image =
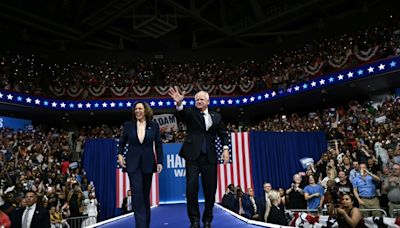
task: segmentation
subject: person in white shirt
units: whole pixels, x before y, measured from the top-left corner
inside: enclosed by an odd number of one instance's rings
[[[126,214],[132,211],[132,203],[131,194],[131,190],[128,190],[127,192],[127,196],[123,199],[122,208],[124,214]]]
[[[85,204],[86,211],[85,211],[88,216],[88,218],[83,222],[84,226],[83,227],[91,225],[96,223],[97,221],[98,210],[97,208],[98,202],[95,196],[95,193],[93,192],[89,194],[89,199],[85,199],[84,202],[84,206]]]
[[[263,185],[264,193],[261,198],[260,207],[260,216],[262,216],[263,221],[267,221],[268,216],[270,211],[270,207],[271,203],[269,197],[269,193],[272,189],[272,187],[271,183],[267,182],[266,181]]]
[[[37,197],[35,192],[28,190],[25,195],[26,207],[20,209],[15,212],[16,213],[14,219],[12,223],[14,228],[50,228],[50,216],[49,211],[45,208],[37,204]]]

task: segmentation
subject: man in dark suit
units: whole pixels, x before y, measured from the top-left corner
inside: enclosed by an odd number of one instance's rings
[[[263,185],[264,192],[263,193],[260,198],[259,206],[260,217],[261,221],[265,221],[266,222],[270,211],[271,205],[270,199],[269,198],[269,194],[272,189],[272,187],[271,183],[267,182],[266,181]]]
[[[132,208],[134,212],[136,228],[150,228],[150,192],[153,172],[161,172],[163,160],[163,151],[160,133],[159,125],[152,120],[153,116],[153,112],[148,104],[143,102],[138,102],[134,105],[133,114],[133,120],[124,123],[123,128],[123,132],[120,141],[118,155],[118,161],[120,166],[126,169],[129,177],[132,193]],[[126,143],[128,143],[128,149],[125,160],[123,153]]]
[[[37,204],[37,197],[35,192],[31,191],[27,191],[25,194],[26,206],[16,211],[13,219],[12,226],[14,228],[50,228],[50,216],[49,211],[45,208]]]
[[[200,227],[200,215],[198,203],[198,192],[199,188],[198,179],[200,173],[205,200],[205,207],[202,219],[205,227],[211,227],[211,222],[213,218],[213,207],[215,202],[215,198],[217,183],[217,155],[215,145],[215,138],[219,136],[223,146],[223,159],[226,164],[229,160],[228,136],[220,114],[209,110],[208,107],[210,101],[208,93],[204,91],[198,92],[195,96],[195,108],[183,107],[182,102],[186,92],[180,93],[177,87],[173,88],[169,88],[169,94],[176,103],[177,117],[185,122],[187,129],[187,135],[182,146],[179,155],[185,159],[186,163],[186,187],[187,209],[188,215],[191,223],[191,227]]]
[[[248,194],[244,194],[242,198],[242,205],[245,216],[247,218],[254,220],[259,220],[260,218],[259,209],[260,211],[260,205],[258,199],[254,197],[254,192],[253,188],[248,188],[247,193]]]
[[[132,211],[132,203],[131,194],[131,190],[128,190],[127,193],[127,195],[123,200],[122,204],[123,214],[126,214]]]
[[[235,201],[235,188],[233,184],[229,184],[231,185],[228,185],[226,192],[223,197],[222,200],[221,204],[226,208],[232,211],[234,211]]]

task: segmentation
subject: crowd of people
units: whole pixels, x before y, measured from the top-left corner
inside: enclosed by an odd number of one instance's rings
[[[370,215],[381,216],[381,208],[393,217],[400,206],[400,99],[390,97],[380,104],[352,101],[346,106],[334,107],[303,114],[299,113],[271,116],[258,123],[239,127],[238,123],[229,123],[226,127],[230,131],[324,131],[331,143],[329,149],[322,155],[320,160],[309,166],[305,172],[294,173],[292,186],[273,186],[267,182],[262,186],[265,194],[260,198],[254,197],[254,190],[250,188],[243,191],[240,186],[228,186],[222,204],[229,209],[248,218],[284,225],[289,223],[282,209],[328,210],[332,217],[336,217],[339,222],[354,225],[362,223],[362,217]],[[37,55],[24,56],[6,52],[0,54],[0,88],[37,95],[49,95],[48,87],[80,87],[99,86],[118,87],[149,86],[192,85],[198,83],[207,85],[211,82],[215,85],[241,85],[250,81],[255,83],[254,90],[283,89],[290,85],[335,70],[351,67],[365,62],[400,54],[399,29],[395,26],[380,26],[330,39],[319,40],[306,45],[301,49],[288,51],[275,55],[266,61],[252,60],[237,62],[229,59],[201,61],[194,60],[183,63],[158,61],[137,60],[127,63],[108,61],[95,64],[81,63],[51,64],[43,62]],[[87,216],[78,223],[95,224],[98,213],[95,186],[89,182],[79,163],[85,142],[88,138],[120,138],[122,127],[103,124],[95,127],[85,126],[75,133],[65,130],[40,126],[18,131],[6,128],[0,128],[0,223],[5,227],[9,227],[11,223],[23,220],[25,216],[21,208],[37,206],[49,211],[49,222],[52,227],[70,227],[69,218]],[[375,48],[376,53],[365,61],[352,57],[346,58],[339,68],[320,63],[334,60],[353,52]],[[184,125],[180,124],[177,132],[162,132],[163,143],[182,142],[186,134]],[[312,73],[306,66],[322,66]],[[371,210],[361,212],[358,208]]]
[[[271,116],[257,124],[240,127],[245,131],[325,131],[330,143],[328,151],[322,155],[319,161],[293,176],[293,184],[289,186],[272,186],[270,182],[263,185],[265,195],[260,199],[255,198],[253,189],[242,190],[239,186],[229,185],[222,203],[226,207],[248,218],[276,223],[283,222],[282,209],[327,209],[334,206],[332,216],[344,215],[344,201],[349,201],[352,207],[364,209],[382,209],[387,211],[390,216],[396,216],[395,209],[400,209],[400,147],[400,99],[389,96],[385,101],[378,103],[350,101],[348,105],[325,109],[307,113],[296,113]],[[83,126],[75,133],[64,130],[41,126],[22,131],[15,131],[5,128],[1,129],[0,136],[1,198],[0,202],[1,218],[4,214],[12,218],[18,210],[26,205],[24,193],[28,190],[34,191],[38,203],[50,211],[53,227],[68,227],[68,222],[64,219],[85,215],[96,217],[98,213],[97,204],[93,183],[89,183],[80,165],[80,158],[86,138],[120,138],[122,127],[103,124],[95,127]],[[185,134],[184,127],[180,124],[179,131],[167,134],[173,138],[163,136],[165,143],[182,140]],[[227,124],[228,131],[238,131],[237,123]],[[372,215],[381,216],[380,210],[373,210],[367,213],[363,212],[364,216]],[[275,221],[278,217],[282,221]]]
[[[21,208],[36,206],[36,211],[40,207],[44,207],[49,213],[49,227],[68,227],[73,224],[65,219],[83,216],[78,220],[71,221],[87,225],[96,223],[98,212],[94,184],[88,181],[80,165],[80,159],[83,147],[88,132],[83,127],[78,135],[59,129],[52,128],[48,129],[42,126],[38,126],[29,130],[17,131],[7,128],[0,129],[0,167],[2,171],[0,175],[1,184],[0,189],[0,209],[2,217],[6,215],[13,224],[20,224],[22,215]]]
[[[106,87],[127,88],[139,86],[203,85],[239,85],[254,83],[253,91],[262,91],[268,89],[284,89],[293,84],[308,80],[313,77],[346,68],[351,67],[370,61],[400,54],[400,38],[398,33],[399,29],[398,25],[386,25],[372,26],[368,29],[348,34],[343,34],[330,39],[317,40],[295,50],[287,50],[273,56],[266,60],[254,60],[250,59],[240,61],[227,58],[222,60],[209,59],[205,61],[199,60],[194,60],[183,62],[174,62],[170,60],[153,60],[137,59],[126,62],[120,62],[113,60],[107,60],[97,63],[83,63],[78,61],[71,63],[50,63],[33,54],[29,56],[25,56],[9,52],[0,53],[0,88],[33,94],[56,96],[49,91],[49,87],[58,88],[78,88],[86,89],[90,87]],[[114,97],[119,95],[104,93],[101,97]],[[213,94],[224,94],[220,91],[214,90]],[[135,96],[131,93],[124,93],[124,96]]]
[[[256,125],[245,127],[246,130],[267,131],[325,131],[331,143],[327,152],[322,154],[320,160],[309,166],[306,171],[294,174],[292,186],[274,186],[280,198],[278,201],[272,193],[273,189],[270,182],[263,185],[265,196],[259,199],[255,198],[253,189],[247,189],[245,194],[239,186],[228,185],[222,204],[229,209],[248,218],[275,223],[277,218],[282,218],[278,224],[288,224],[287,218],[268,214],[273,208],[276,213],[274,205],[278,202],[278,206],[284,215],[283,209],[291,210],[296,209],[314,212],[324,209],[329,209],[330,215],[340,217],[341,221],[353,225],[362,222],[362,216],[382,216],[381,208],[393,217],[397,216],[400,208],[400,115],[400,98],[389,97],[382,102],[373,104],[369,101],[362,104],[352,100],[347,107],[338,107],[302,114],[296,114],[270,117]],[[229,125],[230,131],[238,131],[236,125]],[[367,210],[360,213],[358,208]],[[357,208],[351,212],[352,207]]]

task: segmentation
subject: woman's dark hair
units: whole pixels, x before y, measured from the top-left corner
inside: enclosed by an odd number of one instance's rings
[[[354,208],[355,207],[359,207],[359,205],[358,201],[354,195],[350,193],[345,193],[342,195],[342,199],[345,195],[348,195],[353,203]]]
[[[239,187],[236,188],[236,193],[237,197],[242,197],[243,195],[243,190]]]
[[[153,117],[153,112],[149,104],[145,102],[139,101],[140,102],[136,102],[133,107],[132,112],[132,117],[134,121],[137,121],[135,114],[135,107],[139,104],[143,104],[145,111],[145,117],[147,122],[148,122],[152,121]]]

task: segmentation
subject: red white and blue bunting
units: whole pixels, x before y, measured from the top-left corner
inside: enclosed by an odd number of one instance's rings
[[[300,93],[333,85],[340,84],[361,78],[373,77],[389,73],[396,72],[400,69],[400,56],[397,56],[368,63],[358,67],[350,68],[314,78],[308,81],[296,83],[288,86],[288,89],[276,91],[271,90],[255,93],[248,93],[244,95],[240,95],[219,97],[215,96],[211,99],[211,106],[238,106],[266,102],[272,99],[276,99],[285,96],[294,95]],[[20,93],[16,91],[0,90],[0,102],[55,109],[67,110],[84,109],[89,110],[94,108],[99,109],[128,108],[132,104],[132,100],[124,99],[102,100],[102,102],[95,100],[87,100],[84,105],[78,101],[66,100],[59,100],[56,98],[46,98],[37,96],[34,94]],[[151,107],[164,108],[173,106],[173,102],[169,97],[153,99],[153,94],[142,100],[149,101],[150,104],[155,104]],[[236,90],[236,85],[218,85],[218,89],[226,95],[232,94]],[[77,97],[81,95],[84,90],[74,87],[66,92],[67,95],[74,95],[71,97]],[[144,86],[137,90],[138,87],[132,88],[138,94],[147,95],[152,87],[148,87]],[[57,97],[65,95],[65,89],[53,87],[49,87]],[[193,99],[188,98],[189,105],[195,104]],[[124,89],[120,88],[119,92],[124,93],[130,89]],[[193,85],[186,88],[192,89]],[[373,50],[367,53],[373,54]]]
[[[103,95],[107,88],[103,86],[96,87],[90,86],[89,86],[88,90],[90,94],[96,97],[99,97]]]
[[[364,51],[361,50],[361,51],[354,53],[355,56],[358,60],[366,62],[367,61],[371,60],[371,58],[375,56],[379,48],[379,46],[375,46],[374,48],[369,48],[368,50]]]
[[[79,88],[75,86],[71,86],[73,87],[69,87],[66,92],[67,92],[67,95],[74,98],[79,97],[84,90],[83,88]]]
[[[116,96],[121,97],[122,97],[129,91],[129,87],[110,87],[111,92]]]
[[[133,86],[132,88],[135,94],[139,96],[144,96],[148,94],[151,89],[151,86]]]
[[[58,97],[64,96],[65,94],[66,89],[64,87],[62,88],[55,87],[49,86],[50,91],[55,95]]]
[[[310,65],[304,67],[304,71],[309,74],[312,75],[316,75],[322,68],[324,64],[324,62],[320,61],[322,62],[316,62],[314,66]]]
[[[293,213],[289,212],[289,216],[293,217],[289,225],[295,227],[312,228],[335,227],[339,227],[337,222],[335,218],[328,216],[321,215],[321,216],[309,214],[304,212],[297,212]],[[396,218],[384,217],[365,217],[362,221],[366,227],[370,228],[391,227],[399,227],[400,223]]]
[[[185,91],[187,95],[188,94],[189,94],[193,91],[194,87],[193,85],[188,84],[186,85],[180,85],[179,88],[181,91]]]
[[[318,61],[312,64],[307,65],[303,67],[304,71],[310,75],[317,75],[326,63],[335,68],[343,68],[344,66],[348,61],[350,57],[354,55],[356,59],[362,62],[366,62],[371,60],[376,54],[379,49],[379,46],[375,46],[366,50],[361,50],[355,51],[349,50],[342,56],[336,56],[326,61]]]
[[[254,87],[254,83],[255,85],[254,81],[252,81],[248,80],[247,83],[239,85],[240,90],[244,93],[249,93]]]
[[[154,88],[158,94],[163,96],[166,95],[167,95],[169,88],[169,86],[154,86]]]
[[[337,68],[343,68],[343,67],[347,62],[352,53],[352,51],[351,50],[347,50],[345,54],[346,55],[340,56],[336,56],[331,58],[327,61],[330,66]]]
[[[230,85],[219,85],[219,89],[224,93],[227,94],[231,94],[235,91],[236,87],[236,85],[232,85],[228,84]]]
[[[205,91],[209,93],[210,94],[212,94],[214,90],[216,87],[215,85],[199,85],[198,83],[197,88],[200,90]]]

